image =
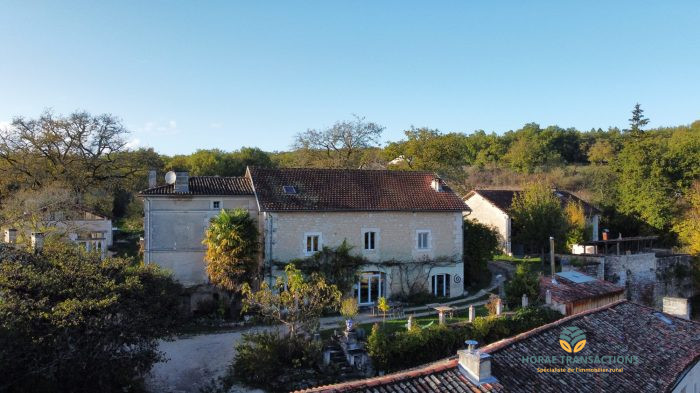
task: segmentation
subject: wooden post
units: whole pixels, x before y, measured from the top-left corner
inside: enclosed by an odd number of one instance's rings
[[[472,305],[470,305],[469,308],[469,322],[473,322],[475,318],[475,307]]]
[[[499,316],[501,315],[502,311],[502,301],[499,297],[496,304],[496,315]]]
[[[550,254],[551,274],[552,278],[554,278],[555,274],[555,263],[554,244],[554,238],[550,236],[549,241],[550,239]]]

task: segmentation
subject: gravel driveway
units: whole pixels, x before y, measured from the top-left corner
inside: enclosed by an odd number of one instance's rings
[[[155,364],[146,378],[146,385],[149,391],[155,393],[184,393],[197,392],[200,387],[212,379],[223,375],[231,362],[235,353],[234,346],[244,333],[265,330],[259,327],[241,331],[212,334],[205,334],[181,338],[171,341],[161,341],[160,350],[164,352],[167,361]],[[234,387],[230,392],[265,393],[260,390],[251,390],[240,387]]]

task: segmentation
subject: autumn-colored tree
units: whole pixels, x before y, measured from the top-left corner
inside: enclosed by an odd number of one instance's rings
[[[568,229],[567,228],[566,245],[567,249],[571,249],[572,245],[581,243],[587,240],[587,223],[584,209],[582,203],[579,201],[570,201],[564,208],[564,214],[566,218]]]
[[[244,283],[249,283],[255,278],[258,271],[258,261],[257,257],[259,248],[257,224],[250,216],[247,210],[241,209],[223,210],[211,220],[209,228],[205,232],[203,243],[207,248],[205,256],[206,271],[209,278],[212,283],[234,293],[239,290]]]
[[[678,233],[679,240],[688,253],[696,255],[700,255],[700,181],[697,181],[687,193],[684,210],[685,212],[682,217],[674,226],[674,230]]]
[[[337,309],[340,303],[341,293],[335,285],[329,285],[318,273],[312,273],[308,279],[304,277],[303,273],[292,264],[285,266],[286,280],[282,277],[278,277],[273,289],[266,282],[262,283],[260,290],[254,292],[246,282],[242,287],[244,311],[254,311],[266,318],[283,324],[287,327],[289,335],[293,337],[302,332],[310,333],[316,330],[321,313],[326,309]]]
[[[587,155],[588,159],[591,163],[600,165],[610,163],[614,159],[615,155],[615,149],[611,142],[606,140],[600,139],[595,142],[589,149]]]

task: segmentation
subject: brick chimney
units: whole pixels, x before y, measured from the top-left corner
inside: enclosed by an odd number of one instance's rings
[[[150,169],[148,175],[148,188],[153,188],[157,186],[157,174],[156,170]]]
[[[16,243],[17,235],[17,229],[11,228],[9,228],[4,230],[4,242],[7,243],[12,244]]]
[[[188,172],[176,172],[176,180],[174,186],[174,191],[177,193],[189,193],[189,176]]]
[[[468,340],[464,342],[469,348],[457,351],[459,368],[463,375],[464,375],[472,382],[478,385],[497,382],[496,378],[491,375],[491,357],[492,356],[475,348],[479,344],[473,340]]]
[[[31,235],[31,244],[32,250],[36,253],[41,252],[43,248],[44,244],[44,233],[40,232],[32,232]]]

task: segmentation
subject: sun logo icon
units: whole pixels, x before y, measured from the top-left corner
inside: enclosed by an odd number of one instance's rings
[[[559,344],[566,352],[571,353],[576,353],[580,351],[585,347],[586,343],[586,334],[579,328],[575,326],[571,326],[563,329],[559,337]]]

